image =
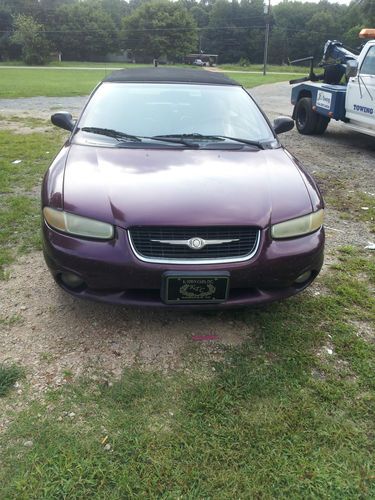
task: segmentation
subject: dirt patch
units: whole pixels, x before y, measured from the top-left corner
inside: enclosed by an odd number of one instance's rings
[[[0,340],[0,362],[10,358],[28,368],[28,379],[38,391],[43,391],[47,386],[64,384],[64,373],[69,373],[69,378],[102,372],[118,376],[125,366],[137,365],[164,371],[181,368],[191,363],[190,355],[205,342],[195,340],[195,336],[207,335],[218,337],[213,341],[218,345],[237,345],[251,333],[251,328],[242,321],[229,320],[223,311],[214,314],[201,312],[144,310],[116,307],[77,300],[62,291],[54,284],[40,253],[34,253],[22,258],[13,268],[8,281],[2,283],[0,294],[0,315],[4,317],[19,317],[15,324],[2,328]]]
[[[375,331],[370,322],[368,322],[364,320],[360,321],[356,320],[351,321],[351,323],[355,327],[358,338],[359,337],[367,342],[372,343],[370,344],[375,344]]]

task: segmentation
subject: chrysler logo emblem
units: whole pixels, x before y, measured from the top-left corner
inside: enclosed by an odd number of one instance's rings
[[[202,248],[206,244],[204,240],[198,237],[194,237],[194,238],[189,239],[187,243],[190,248],[194,250],[198,250]]]
[[[207,245],[217,245],[226,244],[239,241],[239,238],[229,239],[217,239],[205,240],[199,237],[193,237],[188,240],[163,240],[153,239],[149,241],[156,242],[161,244],[178,245],[187,245],[190,249],[195,250],[200,250]]]

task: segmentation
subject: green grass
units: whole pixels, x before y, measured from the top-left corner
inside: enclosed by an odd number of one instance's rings
[[[85,70],[21,69],[0,69],[1,84],[0,89],[0,98],[11,98],[41,96],[54,97],[88,95],[99,82],[111,71],[102,66],[101,69]],[[225,74],[238,81],[247,88],[249,88],[267,83],[273,83],[288,80],[294,76],[288,75],[257,75],[247,74],[227,73]]]
[[[274,75],[269,74],[265,75],[245,74],[232,73],[228,72],[230,73],[225,73],[225,75],[239,82],[243,87],[248,88],[252,88],[260,85],[276,83],[290,80],[299,76],[298,74],[290,75]]]
[[[39,188],[43,175],[63,141],[64,134],[51,126],[51,130],[42,134],[38,133],[19,134],[5,130],[0,131],[0,267],[0,280],[6,278],[5,268],[14,260],[19,252],[23,252],[40,247],[40,231]],[[17,118],[13,123],[35,127],[35,120],[20,122]],[[13,164],[17,160],[21,160],[21,163]]]
[[[338,263],[320,282],[328,292],[317,296],[308,294],[264,309],[224,314],[223,321],[242,319],[255,327],[255,334],[240,347],[227,349],[224,361],[214,363],[205,375],[201,372],[200,351],[190,369],[202,376],[174,373],[169,376],[127,368],[121,380],[111,386],[82,381],[50,393],[44,403],[36,403],[22,413],[1,439],[3,452],[0,482],[3,486],[3,498],[109,498],[372,498],[375,494],[373,471],[375,464],[373,441],[375,409],[374,345],[357,335],[353,320],[374,322],[375,300],[369,289],[375,282],[375,266],[367,254],[348,247],[338,253]],[[359,282],[358,275],[364,268],[368,276]],[[33,448],[25,448],[22,443],[32,440]],[[324,354],[328,344],[334,354]],[[73,410],[74,418],[67,416]]]
[[[303,74],[307,75],[309,72],[309,68],[300,66],[293,66],[267,65],[266,72],[279,72],[288,73]],[[224,64],[217,67],[222,70],[243,71],[252,71],[263,72],[263,64],[255,64],[242,66],[238,64]]]
[[[105,69],[91,70],[70,70],[26,69],[0,69],[1,82],[0,91],[0,98],[12,98],[42,96],[52,97],[61,96],[75,96],[86,95],[90,93],[99,81],[100,81],[107,75]]]
[[[102,68],[104,69],[108,67],[121,68],[148,67],[153,66],[150,64],[138,64],[118,62],[98,62],[76,61],[64,61],[60,62],[56,61],[52,61],[44,67],[48,68],[53,67],[60,67],[64,68],[68,67],[97,68]],[[17,60],[15,61],[6,61],[0,62],[0,67],[4,66],[6,67],[10,66],[14,66],[25,67],[25,63],[21,61]],[[175,67],[179,67],[196,68],[196,66],[178,63],[170,66]],[[32,68],[32,66],[27,66],[27,68]],[[160,66],[163,67],[164,65]]]
[[[23,372],[21,368],[15,365],[6,365],[0,363],[0,397],[4,397],[9,393],[11,389],[18,380],[23,377]]]
[[[70,61],[64,61],[60,62],[56,61],[52,61],[44,67],[82,67],[99,68],[114,67],[119,68],[130,67],[134,67],[151,66],[149,65],[135,64],[127,63],[105,62],[92,62]],[[14,66],[25,67],[25,62],[18,60],[14,61],[5,61],[0,63],[0,67],[3,66]],[[27,67],[32,69],[32,65]]]
[[[333,207],[338,210],[342,219],[351,220],[360,220],[368,223],[369,228],[371,232],[375,233],[375,197],[361,191],[349,188],[350,179],[336,176],[332,174],[328,175],[323,173],[316,173],[315,177],[318,181],[324,197],[328,205]]]

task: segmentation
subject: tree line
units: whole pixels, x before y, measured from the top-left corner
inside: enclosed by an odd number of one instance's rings
[[[156,58],[164,57],[171,62],[181,62],[188,52],[218,54],[220,63],[258,63],[262,62],[266,22],[270,24],[269,63],[284,64],[291,60],[310,55],[320,58],[326,39],[337,39],[354,49],[360,45],[358,33],[362,27],[375,28],[375,0],[354,0],[347,6],[322,0],[317,4],[286,0],[272,8],[268,14],[264,13],[263,0],[180,0],[173,2],[166,0],[47,0],[0,0],[0,60],[22,59],[28,64],[45,64],[54,52],[60,52],[64,60],[102,60],[109,53],[117,53],[128,50],[136,62],[146,62]]]

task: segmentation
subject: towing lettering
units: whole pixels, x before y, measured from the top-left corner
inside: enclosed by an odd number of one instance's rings
[[[373,115],[374,111],[373,108],[371,108],[355,104],[353,105],[354,111],[356,111]]]

